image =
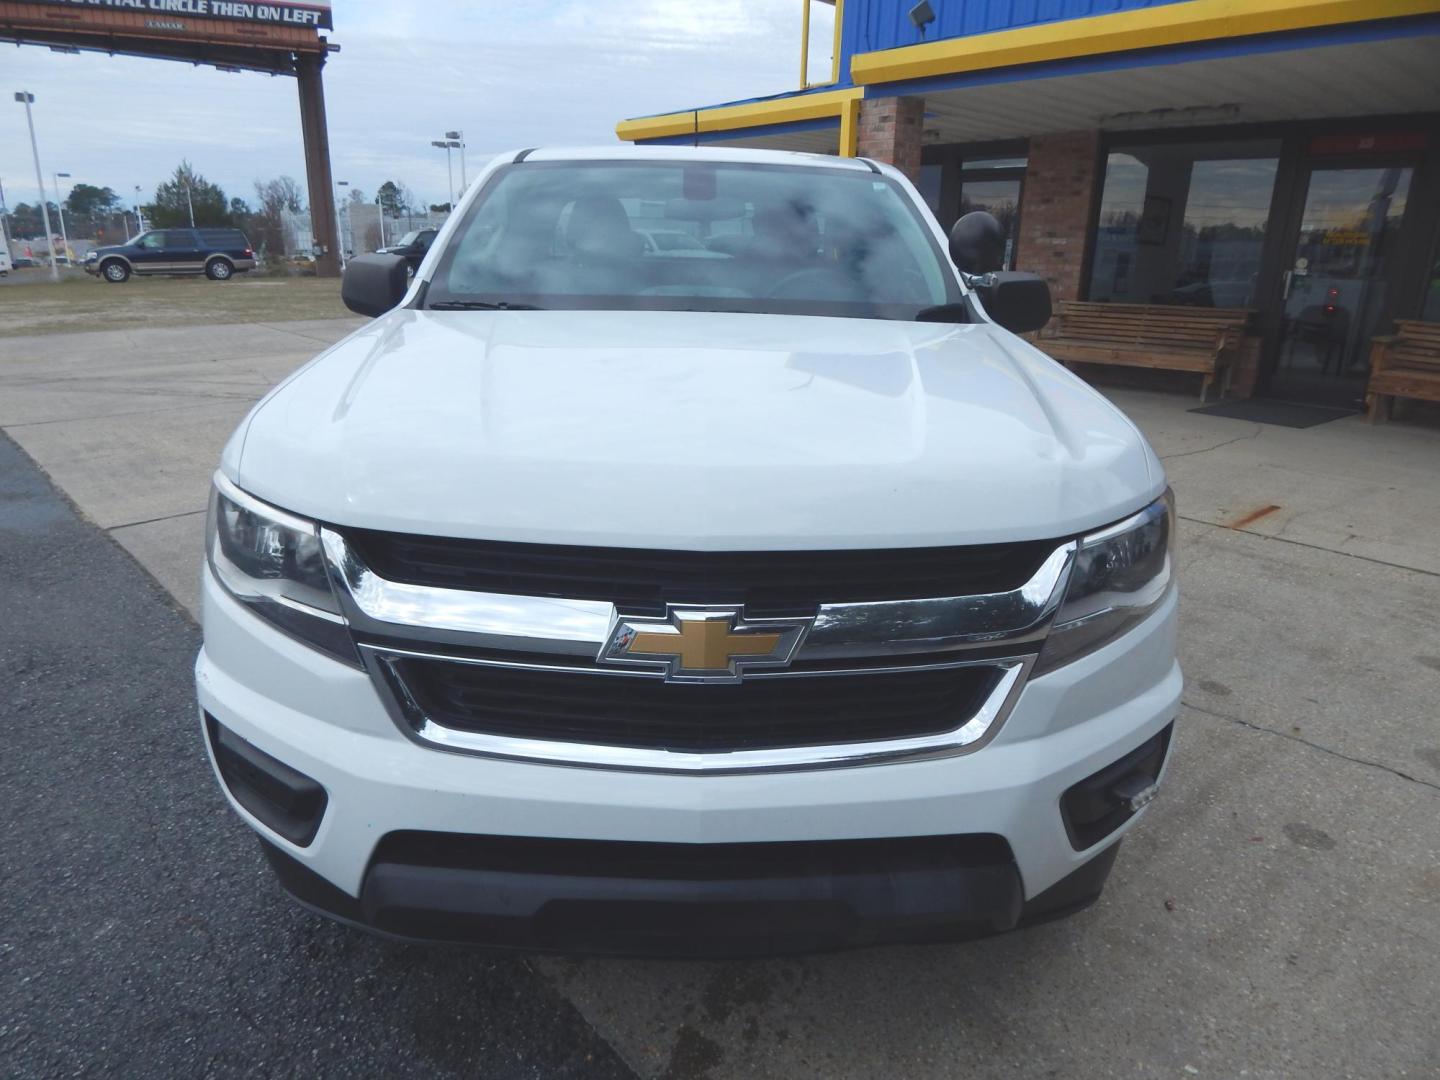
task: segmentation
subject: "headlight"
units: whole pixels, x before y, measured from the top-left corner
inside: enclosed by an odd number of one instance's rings
[[[332,590],[316,524],[269,506],[248,495],[217,474],[208,519],[207,558],[220,584],[237,600],[282,631],[346,663],[361,666],[345,619]]]
[[[1066,594],[1037,663],[1034,674],[1043,673],[1097,649],[1129,630],[1154,610],[1166,594],[1173,577],[1174,509],[1173,494],[1169,489],[1161,498],[1130,518],[1081,539]]]

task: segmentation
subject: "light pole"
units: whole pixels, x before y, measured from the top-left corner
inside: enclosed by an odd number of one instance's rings
[[[141,209],[142,190],[140,185],[135,185],[134,213],[135,213],[137,231],[136,235],[139,236],[145,232],[145,224]]]
[[[345,232],[341,212],[342,206],[345,202],[343,190],[336,201],[337,246],[341,272],[346,268],[346,253]],[[350,181],[339,180],[335,182],[339,188],[346,188],[350,186]]]
[[[453,209],[455,199],[453,181],[453,168],[451,156],[451,148],[455,145],[454,140],[432,140],[431,146],[445,150],[447,157],[447,173],[448,177],[450,206]]]
[[[468,186],[468,182],[466,166],[464,137],[463,132],[458,130],[445,133],[447,140],[451,140],[460,149],[460,159],[462,175],[461,186],[461,193],[462,197]]]
[[[185,187],[187,198],[187,203],[190,225],[193,230],[196,226],[191,189],[188,179],[182,181]]]
[[[9,241],[6,223],[7,209],[4,195],[3,180],[0,180],[0,251],[9,256]]]
[[[57,172],[53,174],[57,203],[57,209],[62,236],[62,245],[67,258],[67,264],[74,261],[71,258],[65,221],[63,200],[60,194],[59,178],[72,178],[68,172]]]
[[[58,265],[56,261],[47,204],[43,182],[43,171],[40,164],[31,107],[34,101],[34,94],[27,92],[16,92],[14,96],[16,101],[24,104],[26,113],[36,173],[37,185],[40,195],[43,226],[45,231],[47,248],[50,257],[51,275],[53,280],[59,281]]]

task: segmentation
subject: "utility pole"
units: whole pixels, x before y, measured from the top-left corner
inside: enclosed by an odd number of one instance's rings
[[[64,201],[61,197],[59,180],[63,177],[68,179],[72,176],[67,172],[57,172],[53,174],[56,194],[57,208],[62,236],[62,243],[67,259],[67,263],[73,264],[68,242],[68,234],[66,229],[64,211]]]
[[[34,101],[34,94],[27,92],[16,92],[14,97],[16,101],[24,104],[26,113],[36,173],[37,187],[39,191],[43,225],[46,236],[46,243],[50,258],[51,275],[53,280],[59,281],[58,265],[55,255],[47,202],[43,182],[43,171],[41,167],[31,108]]]

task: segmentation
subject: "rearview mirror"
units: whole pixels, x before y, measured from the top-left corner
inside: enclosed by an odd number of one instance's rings
[[[992,214],[984,211],[973,211],[958,218],[950,233],[949,246],[951,256],[957,267],[966,274],[982,274],[1002,269],[1004,260],[1006,239],[1004,227]]]
[[[1040,330],[1048,323],[1052,312],[1051,298],[1047,284],[1043,278],[1031,273],[1011,271],[990,273],[969,281],[985,311],[994,322],[1016,334]]]
[[[402,256],[390,254],[369,254],[354,258],[347,264],[342,281],[342,300],[349,309],[357,313],[373,317],[381,315],[397,306],[405,296],[409,286],[408,260]]]

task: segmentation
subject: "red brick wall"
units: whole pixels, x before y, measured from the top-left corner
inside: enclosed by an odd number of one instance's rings
[[[861,100],[857,145],[857,155],[895,165],[913,181],[918,180],[920,168],[924,104],[923,99],[910,97],[889,97]]]
[[[1020,238],[1015,268],[1040,274],[1049,282],[1054,300],[1079,299],[1082,279],[1089,258],[1088,226],[1097,184],[1102,182],[1098,131],[1031,137],[1020,210]]]

